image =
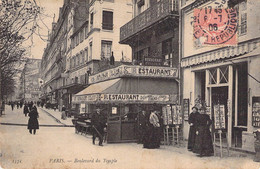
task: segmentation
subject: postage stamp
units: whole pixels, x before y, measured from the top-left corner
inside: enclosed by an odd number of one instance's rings
[[[237,44],[238,17],[236,9],[222,9],[218,8],[214,9],[209,6],[201,9],[197,9],[199,8],[194,9],[194,14],[193,31],[194,40],[198,40],[202,46],[210,46],[214,45],[227,46],[232,46]]]

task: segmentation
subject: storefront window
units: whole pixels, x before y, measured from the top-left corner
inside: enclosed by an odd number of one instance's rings
[[[212,68],[214,69],[209,69],[209,83],[212,84],[217,84],[217,68]]]
[[[223,66],[225,67],[221,67],[219,68],[220,74],[220,83],[228,83],[229,79],[228,78],[229,70],[228,66]]]

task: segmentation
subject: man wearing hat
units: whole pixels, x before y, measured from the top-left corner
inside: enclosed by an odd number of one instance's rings
[[[101,110],[98,106],[96,110],[93,114],[91,120],[92,125],[93,129],[93,133],[92,131],[93,137],[93,144],[95,144],[95,140],[97,136],[99,139],[99,146],[104,146],[102,145],[103,141],[104,131],[105,124],[105,120],[104,116],[101,115]]]

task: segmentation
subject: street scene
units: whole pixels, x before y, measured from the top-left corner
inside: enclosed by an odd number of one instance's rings
[[[93,145],[91,135],[86,135],[76,134],[73,127],[66,127],[55,120],[57,119],[51,116],[42,109],[38,107],[39,115],[39,129],[35,135],[30,134],[27,128],[28,117],[24,116],[22,109],[12,111],[10,106],[6,106],[6,111],[1,120],[1,167],[4,168],[87,168],[124,168],[128,169],[139,168],[186,168],[187,165],[190,168],[259,168],[260,164],[253,161],[254,155],[250,154],[233,151],[230,153],[230,157],[226,158],[214,157],[209,157],[201,158],[188,151],[186,147],[163,146],[159,149],[144,149],[141,144],[132,143],[110,144],[104,143],[103,147]],[[95,162],[98,158],[101,162]],[[71,124],[67,123],[68,126]]]
[[[260,42],[259,15],[260,1],[256,0],[53,0],[0,0],[0,152],[0,168],[35,168],[39,169],[56,168],[115,169],[141,169],[220,168],[240,169],[245,168],[260,169],[260,73],[258,67],[260,60]]]

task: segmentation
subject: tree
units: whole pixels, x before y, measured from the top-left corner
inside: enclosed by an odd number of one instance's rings
[[[0,109],[2,106],[2,100],[4,95],[8,95],[14,91],[15,81],[13,79],[18,70],[14,67],[23,61],[25,60],[26,50],[22,47],[22,43],[29,39],[33,34],[35,32],[37,23],[37,19],[40,13],[41,8],[37,4],[35,0],[1,0],[0,3],[0,64]],[[0,115],[3,113],[0,111]]]

